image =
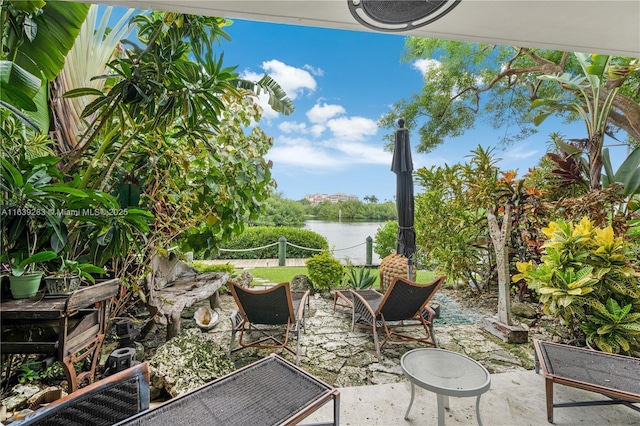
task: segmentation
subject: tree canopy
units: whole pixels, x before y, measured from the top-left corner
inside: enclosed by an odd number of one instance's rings
[[[534,133],[534,114],[531,110],[531,103],[537,99],[560,97],[563,93],[562,87],[538,78],[543,75],[570,73],[575,75],[580,73],[579,65],[574,56],[567,52],[505,46],[500,46],[411,37],[407,39],[403,61],[414,62],[424,70],[424,85],[421,91],[396,102],[392,108],[381,120],[382,126],[393,129],[397,118],[404,117],[409,128],[418,130],[421,138],[417,147],[418,152],[429,152],[448,138],[460,136],[481,120],[496,129],[503,129],[499,136],[500,142],[507,143],[522,139]],[[631,142],[640,140],[640,76],[635,72],[623,84],[615,98],[609,120],[610,132],[622,131],[632,138]],[[576,113],[566,112],[561,116],[568,121],[580,120]],[[620,64],[629,64],[633,59],[616,57],[615,61]],[[612,89],[606,86],[602,88],[604,97]],[[625,137],[615,136],[624,141]]]

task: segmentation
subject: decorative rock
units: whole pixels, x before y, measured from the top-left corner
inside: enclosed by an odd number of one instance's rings
[[[249,288],[251,283],[252,282],[254,278],[252,274],[248,271],[244,271],[235,281],[240,287],[245,288]]]
[[[530,305],[523,303],[513,302],[511,306],[511,310],[513,315],[520,317],[529,319],[533,319],[537,318],[537,311]]]
[[[13,411],[21,409],[25,407],[28,399],[40,391],[39,387],[35,385],[19,385],[14,387],[11,391],[12,395],[2,401],[2,404],[7,407],[7,411]]]
[[[152,399],[164,389],[173,397],[180,395],[205,384],[212,380],[230,373],[236,369],[228,356],[227,349],[223,348],[197,329],[190,329],[184,331],[177,336],[158,348],[157,352],[150,361],[150,367]]]
[[[304,291],[309,290],[313,290],[313,285],[309,277],[303,274],[299,274],[294,276],[291,280],[290,285],[290,290],[299,290]]]

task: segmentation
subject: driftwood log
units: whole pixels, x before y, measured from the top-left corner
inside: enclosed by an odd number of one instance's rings
[[[174,256],[169,258],[157,256],[152,261],[152,271],[147,278],[147,288],[149,292],[147,307],[155,324],[167,325],[167,340],[179,334],[181,326],[181,317],[182,311],[198,302],[208,299],[212,309],[219,307],[219,290],[228,280],[230,276],[226,273],[214,272],[201,274],[194,268]]]

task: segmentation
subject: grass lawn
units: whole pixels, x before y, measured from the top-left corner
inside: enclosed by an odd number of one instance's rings
[[[256,268],[245,270],[236,270],[236,275],[240,275],[243,271],[247,271],[253,275],[254,277],[263,279],[273,283],[286,282],[290,281],[294,276],[299,274],[308,275],[306,267],[266,267],[262,268]],[[433,281],[435,275],[432,271],[418,270],[416,282],[425,283]],[[374,287],[379,287],[379,272],[377,268],[370,271],[372,275],[376,276],[376,282],[374,283]]]

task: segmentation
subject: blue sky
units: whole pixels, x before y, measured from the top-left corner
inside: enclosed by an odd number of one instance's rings
[[[398,100],[409,97],[423,86],[423,70],[428,62],[401,63],[405,37],[392,34],[381,34],[264,23],[233,19],[233,25],[226,28],[233,41],[221,44],[225,66],[237,65],[242,77],[256,80],[266,73],[275,79],[294,101],[296,111],[287,117],[271,110],[264,99],[257,99],[264,108],[263,118],[259,124],[274,140],[274,145],[267,156],[273,163],[273,176],[278,185],[277,191],[289,199],[300,200],[307,194],[341,192],[360,196],[375,195],[380,201],[395,200],[395,175],[390,171],[391,153],[384,150],[383,136],[390,131],[377,125],[378,120]],[[411,132],[414,168],[466,162],[471,150],[479,145],[496,146],[505,129],[494,130],[478,121],[478,125],[460,137],[448,140],[429,154],[416,154],[417,132]],[[534,136],[505,148],[498,147],[497,156],[503,160],[498,164],[503,170],[516,169],[522,174],[535,165],[545,152],[550,132],[557,131],[570,138],[585,137],[584,124],[577,123],[570,126],[549,118]]]

